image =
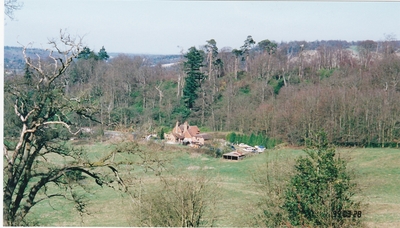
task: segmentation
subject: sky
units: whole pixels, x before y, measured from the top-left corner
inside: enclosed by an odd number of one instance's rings
[[[243,45],[247,36],[251,35],[256,42],[266,39],[273,40],[277,42],[286,41],[345,40],[349,41],[368,40],[384,40],[387,35],[400,39],[400,2],[363,2],[275,1],[170,1],[96,0],[18,0],[24,4],[22,9],[14,12],[15,20],[4,18],[4,46],[19,46],[33,43],[32,47],[43,48],[48,48],[48,40],[58,37],[60,29],[64,30],[73,36],[82,37],[85,45],[97,52],[103,45],[108,53],[163,54],[179,54],[186,51],[193,46],[198,47],[205,44],[207,40],[214,39],[220,49],[224,47],[239,48]]]

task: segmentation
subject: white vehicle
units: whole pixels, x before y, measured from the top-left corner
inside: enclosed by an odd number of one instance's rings
[[[245,149],[242,149],[247,152],[257,152],[256,148],[252,147],[248,146],[250,147],[246,147]]]
[[[254,147],[258,150],[256,151],[261,153],[262,152],[264,152],[265,148],[266,147],[259,145],[261,146],[256,146]]]

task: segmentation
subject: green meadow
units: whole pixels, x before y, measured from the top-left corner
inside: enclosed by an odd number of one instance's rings
[[[171,172],[190,175],[200,172],[210,176],[214,184],[220,187],[220,195],[218,205],[218,218],[217,226],[246,226],[246,222],[254,216],[252,208],[260,200],[260,193],[251,176],[259,166],[265,165],[267,161],[272,161],[282,167],[290,169],[295,158],[305,154],[301,148],[288,148],[268,150],[261,154],[248,157],[240,161],[229,161],[219,158],[214,158],[202,153],[198,150],[180,146],[165,145],[162,150],[158,145],[141,145],[143,150],[159,150],[160,156],[168,161],[165,165],[167,172]],[[337,151],[339,155],[349,160],[348,168],[354,171],[356,177],[355,181],[361,189],[361,193],[355,197],[360,197],[366,205],[361,218],[367,227],[400,227],[400,149],[388,148],[339,148]],[[81,214],[75,209],[74,204],[62,199],[53,199],[41,202],[34,207],[29,215],[29,220],[36,224],[43,226],[140,226],[133,221],[132,216],[136,212],[134,204],[139,197],[106,187],[101,187],[89,179],[84,179],[81,184],[85,186],[86,191],[80,190],[86,200],[86,213]],[[143,173],[139,167],[135,170],[123,170],[126,176],[131,177],[130,189],[137,193],[142,188],[157,188],[158,177],[151,172]],[[100,157],[115,146],[111,144],[99,143],[83,146],[93,158]]]

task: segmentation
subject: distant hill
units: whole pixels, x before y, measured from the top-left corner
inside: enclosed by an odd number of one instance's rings
[[[357,51],[357,47],[361,41],[352,41],[350,42],[342,40],[323,40],[319,41],[314,41],[310,42],[300,41],[280,42],[277,47],[283,47],[287,49],[288,53],[295,55],[301,50],[300,46],[304,51],[317,50],[320,46],[327,47],[340,47],[346,49],[350,49],[353,51]],[[22,47],[16,47],[4,46],[4,64],[6,72],[13,71],[18,72],[23,70],[25,64],[22,53]],[[167,55],[145,54],[123,53],[108,53],[111,60],[119,55],[123,54],[132,57],[139,56],[146,59],[151,65],[155,65],[160,64],[166,67],[171,66],[181,61],[182,57],[183,56],[179,54],[175,55]],[[29,48],[27,51],[27,56],[33,58],[37,58],[37,54],[43,59],[47,58],[49,53],[45,49]],[[395,40],[397,41],[392,41],[392,45],[395,47],[395,51],[399,51],[400,44],[400,40]],[[377,41],[379,47],[382,47],[382,41]],[[258,46],[254,47],[254,51],[257,51]]]
[[[4,68],[8,70],[21,70],[23,69],[25,64],[23,56],[23,48],[21,47],[15,47],[5,46],[4,49]],[[26,53],[28,57],[33,58],[37,58],[37,54],[38,55],[42,58],[46,56],[48,56],[48,52],[47,52],[43,49],[29,48],[31,49],[27,49]]]
[[[4,68],[8,71],[14,71],[19,72],[24,69],[25,64],[22,53],[23,49],[22,47],[18,47],[4,46]],[[152,65],[161,64],[171,64],[179,62],[181,58],[181,55],[156,55],[142,54],[120,53],[108,53],[111,59],[121,54],[127,55],[132,57],[139,56],[144,58],[148,60]],[[43,49],[32,48],[28,48],[26,52],[27,56],[31,58],[37,58],[37,55],[43,59],[48,58],[49,52]]]
[[[147,54],[142,54],[122,53],[108,53],[110,57],[110,59],[117,57],[117,56],[122,54],[125,55],[132,57],[139,56],[147,60],[148,60],[151,65],[155,65],[159,64],[168,66],[169,65],[173,65],[179,62],[181,62],[180,61],[182,57],[181,55],[167,55]]]

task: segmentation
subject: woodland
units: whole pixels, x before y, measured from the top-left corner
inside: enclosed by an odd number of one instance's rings
[[[400,69],[399,42],[389,37],[384,41],[377,42],[369,40],[357,42],[329,41],[276,43],[267,39],[257,42],[249,35],[238,49],[218,48],[216,40],[210,39],[201,46],[182,51],[180,58],[167,56],[163,59],[121,54],[110,57],[104,46],[97,52],[82,45],[82,40],[60,30],[60,38],[48,40],[52,49],[44,56],[26,46],[22,48],[22,69],[5,68],[4,105],[4,167],[3,224],[14,226],[44,224],[34,214],[46,217],[49,207],[58,212],[51,204],[60,199],[73,204],[84,225],[84,218],[94,210],[88,203],[94,189],[106,187],[118,191],[122,198],[129,197],[124,206],[138,209],[126,218],[132,226],[213,226],[227,223],[229,219],[219,214],[223,212],[216,200],[220,194],[229,197],[220,187],[226,188],[232,179],[246,182],[250,175],[259,194],[250,191],[257,202],[250,206],[261,214],[250,215],[234,224],[271,226],[294,225],[344,227],[359,226],[364,207],[353,180],[355,176],[346,168],[347,161],[336,155],[336,146],[379,147],[398,147],[400,134],[400,109],[398,103],[400,96]],[[299,158],[269,160],[253,172],[233,172],[241,165],[229,164],[226,174],[235,175],[231,179],[220,173],[222,181],[211,178],[213,172],[204,171],[205,166],[196,174],[186,170],[178,175],[174,163],[187,162],[182,149],[192,154],[205,152],[201,150],[196,152],[180,147],[166,147],[162,142],[145,144],[130,139],[119,143],[100,142],[106,129],[142,135],[167,132],[178,122],[187,121],[199,127],[201,131],[225,134],[231,139],[263,140],[269,150],[279,141],[294,146],[307,146]],[[205,160],[225,164],[214,155],[206,153]],[[83,142],[86,147],[77,147],[73,141]],[[265,154],[264,159],[275,153],[278,149]],[[111,201],[113,197],[105,196],[103,200]],[[262,160],[249,158],[248,163]],[[51,206],[44,207],[46,200]],[[90,202],[102,203],[95,199]]]
[[[58,38],[49,39],[50,50],[32,49],[29,43],[21,48],[5,47],[4,89],[3,186],[3,225],[8,226],[170,226],[175,227],[222,226],[291,227],[295,226],[320,227],[398,226],[399,203],[397,195],[399,185],[392,179],[398,175],[398,149],[400,141],[400,42],[388,34],[382,42],[369,40],[352,42],[337,40],[307,42],[303,41],[277,42],[266,39],[257,42],[249,34],[240,47],[218,47],[215,39],[206,40],[204,44],[181,51],[181,55],[158,56],[107,53],[104,45],[99,51],[83,46],[82,37],[74,37],[61,30]],[[257,144],[264,143],[268,150],[261,154],[252,154],[240,162],[225,161],[209,148],[194,149],[180,145],[167,145],[161,140],[145,141],[138,138],[108,141],[103,137],[106,131],[119,131],[141,137],[150,134],[157,134],[162,140],[164,132],[169,132],[177,121],[197,125],[201,131],[226,136],[227,141],[239,141]],[[13,20],[13,11],[23,7],[17,0],[8,0],[4,3],[6,15]],[[225,149],[232,150],[220,136],[211,143],[225,142]]]
[[[370,40],[354,42],[332,40],[311,42],[297,41],[276,43],[267,39],[257,42],[249,35],[240,48],[219,47],[214,39],[207,40],[203,45],[182,50],[181,56],[169,56],[175,61],[170,62],[167,55],[159,61],[139,55],[117,54],[110,58],[104,47],[98,52],[85,47],[62,76],[63,90],[67,96],[91,107],[91,115],[96,121],[81,116],[70,119],[78,126],[90,128],[92,133],[80,136],[93,138],[102,134],[104,130],[121,130],[135,132],[142,134],[167,132],[175,126],[176,121],[182,122],[187,121],[192,125],[198,125],[202,131],[238,132],[245,134],[260,134],[294,145],[303,145],[311,132],[325,129],[329,142],[344,146],[379,147],[397,147],[400,139],[400,82],[400,63],[399,42],[388,35],[384,41],[374,41]],[[13,121],[5,121],[5,137],[14,137],[19,134],[12,105],[15,101],[5,94],[5,118]],[[5,77],[6,84],[21,77],[29,77],[32,70],[26,67],[19,72],[11,71]],[[43,56],[42,61],[49,61],[49,56]],[[60,132],[60,137],[68,137]]]

